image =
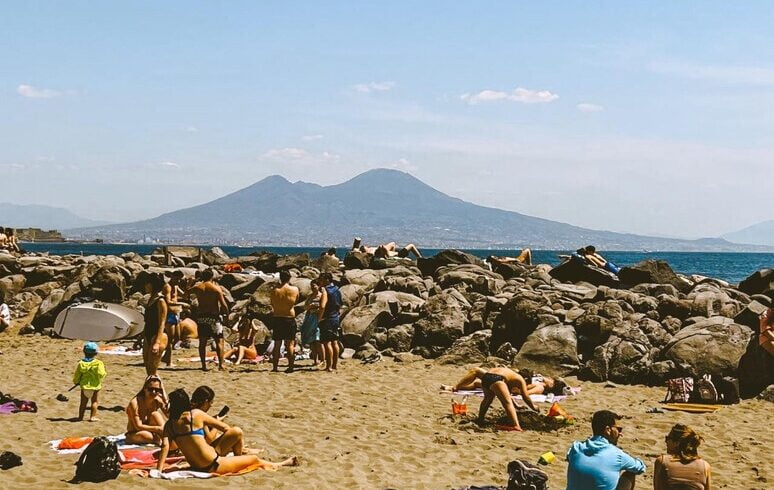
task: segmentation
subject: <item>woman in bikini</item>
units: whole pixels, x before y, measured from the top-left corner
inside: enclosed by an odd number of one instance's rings
[[[527,394],[531,395],[535,394],[552,393],[556,395],[562,395],[566,386],[564,381],[550,377],[535,374],[527,375],[522,374],[527,384]],[[481,368],[473,368],[467,372],[465,376],[454,385],[441,385],[441,390],[454,392],[459,391],[482,389],[482,376],[486,374],[488,370]],[[516,386],[513,391],[513,394],[522,394]]]
[[[240,364],[243,359],[252,360],[256,359],[258,355],[255,343],[255,339],[259,325],[253,325],[252,321],[245,315],[240,318],[239,323],[239,337],[237,347],[233,348],[224,355],[225,359],[230,360],[236,364]]]
[[[163,427],[166,421],[167,400],[161,380],[157,375],[150,375],[146,379],[140,392],[133,398],[125,409],[128,419],[127,431],[125,435],[128,444],[160,444]]]
[[[168,337],[165,331],[168,307],[162,292],[165,284],[164,276],[154,272],[149,278],[145,286],[146,292],[150,294],[150,298],[144,314],[144,325],[143,359],[147,375],[153,375],[157,373],[161,358],[167,346]]]
[[[253,454],[244,454],[244,450],[241,429],[231,427],[201,410],[193,408],[188,395],[183,389],[178,389],[169,394],[170,408],[170,417],[164,427],[162,445],[157,469],[162,472],[170,447],[170,440],[176,443],[193,471],[221,474],[235,473],[256,464],[268,469],[275,469],[282,466],[297,466],[297,460],[295,456],[278,463],[274,463],[262,460]],[[205,428],[221,430],[224,434],[213,448],[206,440]],[[236,437],[225,437],[231,429]],[[234,456],[226,456],[232,452]]]

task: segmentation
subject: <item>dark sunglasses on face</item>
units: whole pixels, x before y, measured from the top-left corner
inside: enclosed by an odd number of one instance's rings
[[[160,393],[162,392],[161,388],[148,387],[146,390],[151,393]]]

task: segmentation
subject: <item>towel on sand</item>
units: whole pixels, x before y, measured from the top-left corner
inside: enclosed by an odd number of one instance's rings
[[[101,354],[119,355],[132,356],[142,356],[142,349],[132,350],[128,347],[123,345],[102,345],[99,352]]]
[[[152,449],[125,449],[119,451],[122,457],[121,470],[140,469],[151,469],[156,467],[158,463],[158,456],[161,451],[157,448]],[[185,458],[182,456],[168,456],[165,462],[168,465],[173,465],[181,462],[185,463]]]
[[[567,399],[568,397],[564,395],[555,396],[551,396],[543,394],[535,394],[529,396],[534,403],[540,403],[560,401]],[[483,390],[467,390],[451,391],[441,390],[440,394],[448,394],[458,396],[474,396],[483,397],[484,395]],[[513,398],[515,401],[522,402],[523,400],[522,395],[514,395]],[[573,395],[575,395],[581,391],[581,387],[575,387],[570,389],[572,389]]]
[[[240,471],[235,473],[221,474],[192,471],[190,470],[169,468],[163,472],[160,472],[154,468],[152,469],[132,469],[128,473],[145,478],[152,478],[170,480],[193,478],[198,478],[202,479],[225,476],[234,476],[241,475],[258,470],[268,470],[273,471],[278,468],[275,464],[263,462],[259,462],[247,467]]]
[[[93,437],[68,437],[66,438],[49,441],[50,448],[60,454],[78,454],[82,452],[88,444],[92,442]],[[119,450],[142,447],[141,446],[128,444],[127,445],[124,433],[106,437],[117,444]]]

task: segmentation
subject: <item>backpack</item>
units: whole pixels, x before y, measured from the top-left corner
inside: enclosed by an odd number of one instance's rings
[[[13,468],[22,465],[22,458],[18,455],[12,452],[8,451],[4,451],[0,453],[0,469],[5,470]]]
[[[548,475],[536,466],[524,460],[514,460],[509,463],[507,467],[508,475],[508,481],[507,490],[548,490]]]
[[[736,378],[730,377],[713,376],[712,379],[718,393],[720,402],[727,405],[740,403],[739,382]]]
[[[117,478],[120,472],[120,461],[117,446],[114,442],[105,437],[96,437],[85,449],[76,463],[75,462],[76,470],[74,480],[76,482],[86,481],[93,482],[100,482]]]
[[[682,378],[677,378],[671,379],[666,382],[667,388],[667,392],[664,401],[666,403],[688,403],[694,390],[694,380],[690,377],[684,377]]]
[[[695,399],[700,403],[715,404],[718,400],[718,392],[709,375],[704,375],[695,382]]]

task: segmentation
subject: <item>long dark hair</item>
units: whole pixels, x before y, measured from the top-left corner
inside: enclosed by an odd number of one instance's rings
[[[208,386],[203,385],[196,388],[192,394],[190,402],[192,407],[198,408],[202,406],[205,402],[213,400],[215,395],[214,391]]]
[[[169,418],[168,423],[170,423],[178,420],[183,413],[192,409],[189,396],[185,390],[180,387],[169,394]]]

